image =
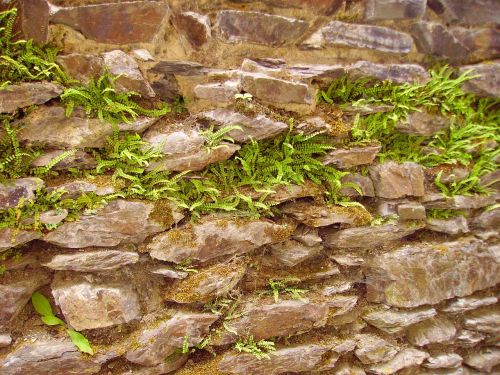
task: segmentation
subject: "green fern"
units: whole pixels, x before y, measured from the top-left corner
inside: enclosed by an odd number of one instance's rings
[[[234,139],[227,135],[230,132],[234,130],[243,130],[240,126],[235,125],[229,126],[225,126],[221,128],[216,131],[214,129],[214,125],[212,124],[209,129],[199,132],[205,139],[205,146],[209,151],[218,148],[226,146],[220,144],[223,142],[229,142],[234,143]]]
[[[276,304],[279,300],[279,296],[283,294],[287,294],[293,299],[303,299],[303,294],[307,292],[307,290],[294,287],[294,286],[289,285],[299,282],[300,280],[296,278],[289,277],[281,280],[269,279],[268,284],[268,289],[259,293],[261,295],[272,295]]]
[[[235,345],[234,349],[241,353],[246,353],[254,355],[258,360],[266,359],[270,359],[270,353],[276,350],[274,342],[267,340],[263,340],[255,341],[253,337],[254,336],[250,336],[246,338],[240,338]]]
[[[68,150],[70,151],[66,151],[55,157],[48,162],[46,166],[33,168],[31,171],[32,174],[38,177],[42,177],[48,175],[48,174],[57,175],[57,173],[51,170],[54,168],[54,167],[65,159],[72,156],[76,153],[76,150]]]

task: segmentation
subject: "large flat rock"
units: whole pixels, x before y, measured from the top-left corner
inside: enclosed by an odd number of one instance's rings
[[[22,83],[15,85],[8,85],[7,87],[0,91],[0,113],[13,113],[19,109],[35,105],[40,105],[60,95],[63,91],[63,87],[57,84],[46,82],[31,82],[27,83]]]

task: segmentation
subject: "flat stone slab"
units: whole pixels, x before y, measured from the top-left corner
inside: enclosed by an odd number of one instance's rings
[[[0,91],[0,113],[13,113],[19,109],[28,107],[34,105],[40,105],[60,95],[63,91],[63,87],[57,84],[46,82],[28,82],[26,83],[22,83],[15,85],[8,85],[7,87]]]

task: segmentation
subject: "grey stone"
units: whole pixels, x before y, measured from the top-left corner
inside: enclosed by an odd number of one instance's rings
[[[336,366],[333,370],[332,374],[335,375],[365,375],[366,373],[362,368],[357,365],[348,363],[343,363],[341,364]]]
[[[229,103],[233,101],[236,94],[240,92],[241,88],[241,82],[238,80],[230,80],[228,81],[212,83],[202,84],[195,86],[194,91],[195,94],[198,99],[208,100],[213,102],[222,103]]]
[[[392,359],[397,354],[399,350],[398,348],[382,338],[371,334],[359,334],[355,336],[357,343],[355,353],[356,357],[364,364],[372,364],[382,362],[386,362]]]
[[[410,202],[408,203],[402,203],[397,206],[397,211],[398,215],[401,220],[426,220],[426,212],[425,208],[422,204],[415,202]]]
[[[500,24],[500,4],[494,0],[464,0],[460,1],[448,0],[435,0],[432,2],[437,2],[438,10],[447,20],[454,21],[465,24],[476,25],[482,25],[486,23],[491,23]]]
[[[495,209],[493,210],[481,212],[481,214],[473,219],[473,225],[483,229],[494,229],[500,227],[500,209]]]
[[[468,233],[469,231],[466,217],[460,215],[456,217],[448,219],[435,219],[433,218],[427,219],[426,229],[437,232],[444,233],[452,235]]]
[[[139,259],[139,254],[135,252],[127,251],[101,249],[96,251],[74,252],[53,255],[48,262],[41,264],[44,266],[56,270],[70,270],[80,272],[101,272],[116,269],[129,264],[137,263]]]
[[[470,196],[456,195],[451,198],[447,198],[441,194],[427,194],[423,197],[422,202],[427,208],[448,209],[477,209],[489,206],[495,204],[496,200],[495,195],[472,195]]]
[[[203,119],[217,123],[221,127],[236,125],[240,126],[242,130],[235,129],[226,134],[238,142],[247,142],[251,139],[258,140],[275,137],[277,135],[286,131],[288,127],[284,122],[273,120],[261,114],[254,117],[250,117],[228,109],[216,109],[214,110],[200,113],[198,116]]]
[[[171,373],[179,369],[186,364],[189,358],[189,354],[180,354],[172,357],[163,363],[156,366],[143,366],[129,370],[128,372],[120,372],[120,375],[161,375]]]
[[[396,128],[399,132],[412,135],[431,136],[444,129],[449,126],[449,120],[443,116],[430,114],[424,111],[420,112],[413,112],[407,116],[404,120],[397,122]]]
[[[477,352],[467,355],[464,359],[464,363],[482,372],[486,372],[491,373],[494,367],[500,364],[500,348],[492,347],[487,347]]]
[[[97,161],[91,154],[86,152],[82,150],[76,150],[75,153],[64,158],[64,159],[53,166],[52,169],[56,171],[61,170],[66,170],[70,168],[83,169],[94,169],[97,165]],[[42,155],[35,159],[31,164],[32,167],[44,167],[48,165],[53,160],[58,157],[62,154],[68,150],[62,150],[45,150]]]
[[[285,71],[295,79],[301,80],[305,82],[310,82],[313,80],[327,83],[332,80],[338,78],[346,73],[346,67],[343,65],[334,65],[312,64],[301,64],[287,67]]]
[[[125,356],[128,361],[146,366],[151,366],[158,365],[164,362],[167,357],[175,352],[179,348],[183,347],[185,338],[187,337],[187,343],[190,347],[199,344],[209,332],[210,326],[220,317],[215,314],[178,312],[170,318],[156,323],[153,327],[146,327],[141,330],[137,342],[137,346],[128,350]]]
[[[331,247],[346,248],[371,248],[399,240],[414,233],[420,227],[407,227],[402,225],[384,224],[386,225],[371,226],[367,227],[349,228],[341,230],[331,229],[325,229],[324,243]]]
[[[374,197],[375,193],[372,180],[369,177],[361,175],[360,173],[351,173],[341,178],[342,184],[352,183],[357,185],[357,186],[361,191],[361,196]],[[354,197],[360,196],[360,194],[357,190],[352,187],[347,185],[348,186],[344,186],[340,189],[340,193],[345,196]]]
[[[130,322],[141,318],[141,309],[138,296],[133,286],[125,279],[120,281],[112,280],[103,280],[92,275],[57,272],[51,286],[55,302],[60,307],[66,322],[76,330],[103,328]]]
[[[420,21],[413,25],[411,31],[418,49],[420,53],[434,55],[440,57],[447,58],[453,61],[459,61],[464,60],[470,51],[442,25],[434,22]]]
[[[132,51],[133,57],[139,60],[147,62],[150,61],[154,61],[155,59],[151,53],[146,49],[136,49]]]
[[[185,37],[192,47],[197,49],[205,45],[211,38],[211,25],[209,17],[195,12],[183,12],[174,16],[173,21],[175,26],[182,34]]]
[[[420,18],[424,15],[426,7],[426,0],[369,0],[366,7],[364,18],[368,21],[386,20],[395,19],[407,19]]]
[[[58,185],[47,187],[47,192],[53,192],[57,190],[64,190],[65,192],[60,198],[65,199],[70,198],[75,199],[79,197],[85,193],[94,193],[98,196],[101,196],[114,193],[116,192],[116,188],[111,184],[111,180],[109,180],[109,184],[104,183],[100,186],[94,183],[89,182],[85,180],[72,180],[72,181],[63,183]]]
[[[41,224],[52,225],[57,225],[61,223],[67,217],[69,213],[67,209],[56,209],[52,210],[46,211],[40,214],[39,219]]]
[[[500,51],[500,31],[492,27],[478,28],[473,29],[462,27],[451,27],[449,30],[456,39],[470,51],[470,61],[482,61],[497,58]]]
[[[374,258],[366,264],[367,297],[369,301],[387,303],[394,306],[403,307],[414,307],[427,304],[433,304],[457,296],[468,296],[476,291],[495,286],[500,280],[500,264],[496,261],[495,256],[481,241],[469,238],[465,238],[454,242],[436,243],[422,243],[405,246]]]
[[[292,235],[292,239],[293,239],[303,244],[303,245],[311,247],[322,243],[322,239],[318,233],[318,229],[308,227],[304,225],[300,225]]]
[[[467,311],[476,309],[480,307],[496,304],[498,302],[498,298],[494,296],[480,297],[469,296],[467,297],[460,298],[450,303],[445,307],[440,310],[449,313],[462,313]]]
[[[462,363],[463,358],[459,355],[455,353],[441,353],[439,354],[433,355],[427,359],[423,366],[427,368],[433,369],[448,368],[455,368],[459,367]]]
[[[132,243],[139,244],[147,237],[164,230],[170,225],[180,221],[184,216],[173,208],[169,212],[163,211],[164,219],[162,223],[150,218],[154,208],[154,203],[135,202],[119,199],[111,202],[106,206],[98,211],[95,215],[81,216],[79,221],[73,222],[67,222],[45,236],[44,241],[63,247],[74,248],[81,248],[93,246],[107,247]]]
[[[43,180],[39,178],[29,177],[27,178],[23,178],[11,180],[6,180],[0,183],[0,210],[4,210],[18,206],[29,200],[33,200],[35,197],[35,191],[38,189],[43,188],[45,184]]]
[[[470,312],[465,316],[464,323],[464,327],[467,329],[481,332],[483,333],[496,335],[500,334],[500,309],[496,308],[485,308],[477,310]]]
[[[394,199],[409,196],[423,196],[425,192],[424,185],[424,174],[421,166],[412,162],[406,162],[399,164],[392,161],[389,161],[384,163],[369,167],[369,173],[374,185],[375,191],[377,197]]]
[[[400,53],[404,54],[410,52],[413,45],[413,41],[410,35],[386,27],[369,25],[355,24],[338,21],[332,21],[321,29],[322,36],[326,45],[331,45],[347,47],[361,48],[374,50],[382,52],[395,53]]]
[[[390,361],[372,366],[367,370],[378,375],[388,375],[393,374],[405,368],[416,366],[420,365],[429,355],[428,353],[412,348],[408,348],[401,351]]]
[[[202,75],[209,72],[211,70],[198,63],[187,61],[164,60],[160,61],[154,66],[150,70],[151,73],[159,74],[163,74],[165,76],[173,75],[186,76],[197,76]]]
[[[196,259],[204,262],[224,255],[243,254],[266,244],[282,241],[293,233],[295,225],[288,223],[280,224],[265,220],[246,219],[209,215],[195,223],[186,225],[155,236],[147,246],[151,256],[156,259],[178,263],[188,259]]]
[[[470,70],[472,75],[478,75],[478,77],[473,78],[464,82],[461,88],[465,91],[479,96],[490,97],[500,97],[500,62],[494,62],[488,63],[464,66],[460,68],[459,73],[463,73]]]
[[[329,255],[329,258],[333,260],[339,264],[343,266],[355,267],[363,265],[365,261],[364,258],[357,256],[353,254],[345,253],[339,253],[335,252],[335,253]]]
[[[373,144],[367,146],[336,149],[327,153],[321,160],[323,164],[328,165],[332,164],[336,167],[342,169],[349,169],[356,166],[370,164],[374,161],[381,148],[381,144]]]
[[[408,328],[407,337],[411,343],[417,346],[423,346],[431,344],[450,342],[455,336],[457,331],[455,326],[450,320],[443,316],[439,316],[414,324]]]
[[[354,281],[341,278],[342,279],[330,281],[329,282],[323,289],[322,292],[321,292],[323,296],[329,296],[350,291],[354,286]]]
[[[347,67],[347,71],[350,76],[355,79],[368,77],[372,77],[382,81],[389,80],[397,84],[408,83],[425,83],[430,79],[430,75],[422,66],[415,64],[381,64],[368,61],[359,61]]]
[[[271,251],[271,256],[285,266],[292,267],[305,261],[313,258],[319,255],[324,248],[320,245],[307,246],[295,240],[286,240],[286,241],[275,244],[268,245]]]
[[[103,64],[107,71],[112,74],[119,77],[115,82],[117,90],[126,92],[133,91],[148,97],[154,97],[155,93],[152,88],[139,69],[139,67],[135,59],[121,50],[114,50],[103,53]]]
[[[29,242],[33,240],[41,238],[42,236],[40,232],[33,230],[19,230],[11,228],[4,228],[0,230],[0,252]]]
[[[233,43],[238,42],[247,42],[261,44],[271,46],[280,46],[284,44],[291,43],[298,39],[308,29],[308,23],[304,21],[292,18],[256,12],[248,12],[233,10],[222,10],[217,15],[217,25],[218,35],[222,40]]]
[[[364,315],[363,314],[363,319],[370,324],[387,333],[391,334],[400,333],[408,326],[430,319],[436,315],[436,310],[433,308],[417,308],[419,309],[407,310],[402,310],[392,309],[370,312]]]
[[[12,341],[12,338],[10,334],[3,333],[1,334],[0,335],[0,348],[3,348],[8,346],[11,345]]]
[[[21,83],[14,85],[9,85],[0,91],[0,113],[13,113],[19,109],[35,105],[40,105],[60,95],[63,91],[63,87],[57,84],[46,82],[27,82],[25,83]]]
[[[151,273],[163,276],[164,277],[172,279],[184,279],[189,276],[189,272],[179,271],[175,270],[168,266],[161,266],[152,270]]]

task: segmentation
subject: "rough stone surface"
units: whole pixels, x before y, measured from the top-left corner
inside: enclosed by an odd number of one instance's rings
[[[326,45],[360,48],[368,49],[382,52],[395,53],[409,53],[413,44],[412,38],[408,34],[397,31],[386,27],[348,23],[340,21],[332,21],[321,29],[322,36]]]
[[[137,347],[129,349],[126,354],[126,358],[131,362],[147,366],[159,365],[170,355],[174,353],[176,349],[183,347],[185,338],[187,336],[187,342],[189,346],[194,346],[200,343],[209,332],[210,326],[220,317],[215,314],[178,312],[169,319],[159,322],[152,328],[146,328],[141,331],[137,341]]]
[[[367,298],[371,301],[384,302],[394,306],[405,307],[414,307],[426,304],[433,304],[452,297],[469,295],[476,291],[496,285],[500,280],[499,264],[496,260],[494,254],[478,240],[465,239],[454,242],[435,244],[405,246],[375,258],[366,264],[367,286]]]
[[[183,12],[174,16],[173,20],[176,28],[181,31],[187,40],[193,48],[199,48],[206,44],[211,38],[211,25],[210,20],[207,16],[194,12]]]
[[[489,347],[475,353],[472,353],[465,357],[464,363],[480,371],[488,372],[492,372],[494,367],[500,364],[500,348],[493,347]]]
[[[102,73],[104,68],[104,63],[102,57],[88,54],[72,53],[70,54],[58,56],[57,61],[66,73],[67,73],[72,77],[85,83],[88,83],[92,79],[99,77]]]
[[[469,330],[463,329],[458,332],[458,333],[455,340],[456,344],[462,347],[473,347],[485,339],[486,336],[484,334]]]
[[[388,375],[393,374],[405,368],[420,365],[429,355],[428,353],[412,348],[408,348],[401,351],[391,360],[385,363],[375,365],[370,367],[369,371],[378,375]]]
[[[366,10],[364,16],[365,20],[370,21],[397,19],[404,19],[421,18],[424,14],[426,7],[426,0],[369,0],[367,3]]]
[[[484,297],[479,297],[470,296],[466,297],[460,298],[450,303],[445,307],[440,310],[449,313],[462,313],[467,311],[476,309],[480,307],[497,304],[498,298],[494,296]]]
[[[398,352],[398,348],[382,338],[374,335],[366,334],[360,334],[355,336],[357,341],[355,353],[356,357],[364,364],[370,364],[390,361]]]
[[[256,12],[247,12],[232,10],[225,10],[218,13],[217,18],[217,28],[219,37],[224,40],[231,43],[240,42],[247,42],[273,46],[278,46],[293,42],[299,38],[308,28],[307,22],[292,18]]]
[[[208,100],[212,102],[221,103],[229,103],[234,100],[234,96],[240,92],[241,88],[241,82],[238,80],[231,80],[233,81],[218,82],[214,83],[202,84],[195,86],[194,91],[195,96],[199,99]]]
[[[0,252],[29,242],[33,240],[41,238],[42,236],[39,232],[32,230],[17,230],[10,228],[4,228],[0,230]]]
[[[328,346],[322,345],[302,345],[300,346],[283,348],[271,353],[269,360],[260,360],[250,354],[234,354],[232,353],[226,354],[218,365],[218,369],[226,373],[248,375],[275,375],[285,373],[291,371],[295,372],[310,371],[321,361],[323,354],[329,350]]]
[[[381,148],[380,144],[375,144],[367,146],[359,147],[354,147],[346,149],[341,148],[331,151],[322,158],[323,164],[328,165],[332,164],[334,166],[341,169],[347,169],[361,165],[371,164],[374,160]]]
[[[63,247],[74,248],[80,248],[94,246],[116,246],[121,244],[134,243],[141,243],[146,237],[162,231],[166,229],[165,225],[161,224],[150,217],[154,207],[153,203],[133,202],[119,199],[111,202],[105,207],[98,211],[97,215],[82,216],[79,221],[65,223],[44,237],[44,241]],[[171,212],[163,212],[166,222],[173,224],[182,219],[183,215],[172,209]]]
[[[466,0],[457,2],[453,0],[433,0],[432,3],[437,3],[434,8],[448,20],[471,25],[482,25],[486,23],[500,23],[500,4],[494,0]]]
[[[168,5],[161,1],[134,1],[128,2],[96,4],[70,7],[53,8],[50,19],[51,23],[67,25],[82,33],[85,37],[101,43],[120,44],[147,42],[152,41],[158,32],[162,23],[168,19],[169,9]],[[110,27],[102,27],[107,24]]]
[[[488,334],[493,334],[497,335],[500,334],[500,311],[497,306],[497,309],[491,308],[487,308],[474,311],[468,313],[464,320],[464,327],[471,330],[482,332]]]
[[[3,348],[9,346],[12,342],[12,338],[10,334],[0,334],[0,348]]]
[[[141,317],[141,311],[138,296],[133,287],[126,280],[118,281],[104,281],[93,276],[83,274],[79,276],[67,273],[57,273],[51,285],[55,302],[60,307],[66,322],[77,330],[102,328],[130,322]]]
[[[406,162],[399,164],[392,161],[369,167],[369,173],[374,185],[376,196],[380,197],[393,199],[400,198],[407,196],[424,196],[424,175],[422,167],[418,164],[411,162]]]
[[[51,257],[50,260],[42,265],[51,269],[58,270],[70,270],[80,272],[101,272],[116,269],[126,265],[138,262],[139,256],[137,252],[114,250],[103,250],[105,249],[96,251],[76,252],[61,254],[57,254]]]
[[[407,116],[405,120],[401,121],[396,125],[396,129],[400,132],[413,135],[431,136],[449,126],[449,120],[442,116],[430,114],[424,111],[420,112],[414,112]]]
[[[16,4],[20,13],[21,21],[21,27],[24,39],[32,39],[39,44],[43,44],[47,43],[49,27],[49,3],[45,0],[24,0],[16,2]]]
[[[13,113],[19,109],[35,105],[40,105],[60,95],[63,91],[63,87],[57,84],[46,82],[29,82],[13,85],[8,85],[7,87],[0,91],[0,113]]]
[[[433,318],[417,323],[409,327],[407,335],[410,342],[417,346],[423,346],[431,344],[447,342],[451,341],[456,334],[457,330],[453,323],[448,319],[442,316],[438,316]]]
[[[454,368],[459,367],[462,363],[463,358],[459,355],[454,353],[439,353],[441,354],[434,355],[428,358],[427,359],[423,366],[427,368],[433,369],[448,368]]]
[[[300,263],[313,258],[320,254],[323,249],[324,248],[320,245],[307,246],[300,242],[295,240],[287,240],[281,243],[273,244],[269,245],[271,252],[272,257],[278,260],[282,264],[286,266],[291,267],[295,266]]]
[[[43,188],[45,184],[43,180],[39,178],[23,178],[12,180],[7,180],[4,182],[0,183],[0,210],[16,207],[22,202],[33,199],[35,196],[35,191],[40,188]]]
[[[389,80],[395,83],[424,83],[428,81],[430,77],[428,72],[421,66],[416,64],[380,64],[367,61],[359,61],[347,67],[348,74],[354,79],[368,77],[372,77],[382,81]]]
[[[433,231],[453,235],[459,234],[468,233],[469,231],[467,220],[464,216],[456,216],[458,217],[447,219],[436,219],[432,218],[427,220],[426,228]]]
[[[442,25],[434,22],[420,21],[413,25],[411,31],[418,49],[422,53],[447,58],[453,61],[458,61],[463,60],[468,56],[469,51],[458,39],[453,36],[451,32]]]
[[[418,308],[420,309],[408,310],[399,310],[393,309],[370,312],[364,315],[363,314],[363,319],[372,325],[387,333],[392,334],[402,332],[407,327],[413,324],[430,319],[436,315],[436,310],[433,308]]]
[[[409,203],[405,203],[397,205],[397,213],[401,220],[426,220],[426,212],[425,208],[422,204],[415,202],[411,202]]]
[[[463,90],[480,96],[493,97],[500,97],[500,62],[494,62],[492,63],[487,63],[474,65],[464,66],[460,68],[460,73],[464,73],[466,71],[471,71],[471,74],[476,75],[480,76],[464,82],[462,86]]]
[[[358,186],[362,196],[373,197],[375,196],[375,193],[372,180],[369,177],[361,175],[360,173],[351,173],[341,178],[341,181],[343,184],[352,183],[356,184]],[[361,195],[357,190],[349,186],[345,186],[340,189],[340,193],[347,196],[352,197],[357,197]]]
[[[70,168],[85,169],[91,169],[97,166],[97,162],[95,158],[90,154],[82,150],[77,150],[74,154],[66,157],[55,165],[53,166],[52,170],[57,171],[62,170],[66,170]],[[34,160],[31,164],[32,167],[44,167],[50,164],[52,160],[58,157],[67,150],[46,150],[43,154]]]

